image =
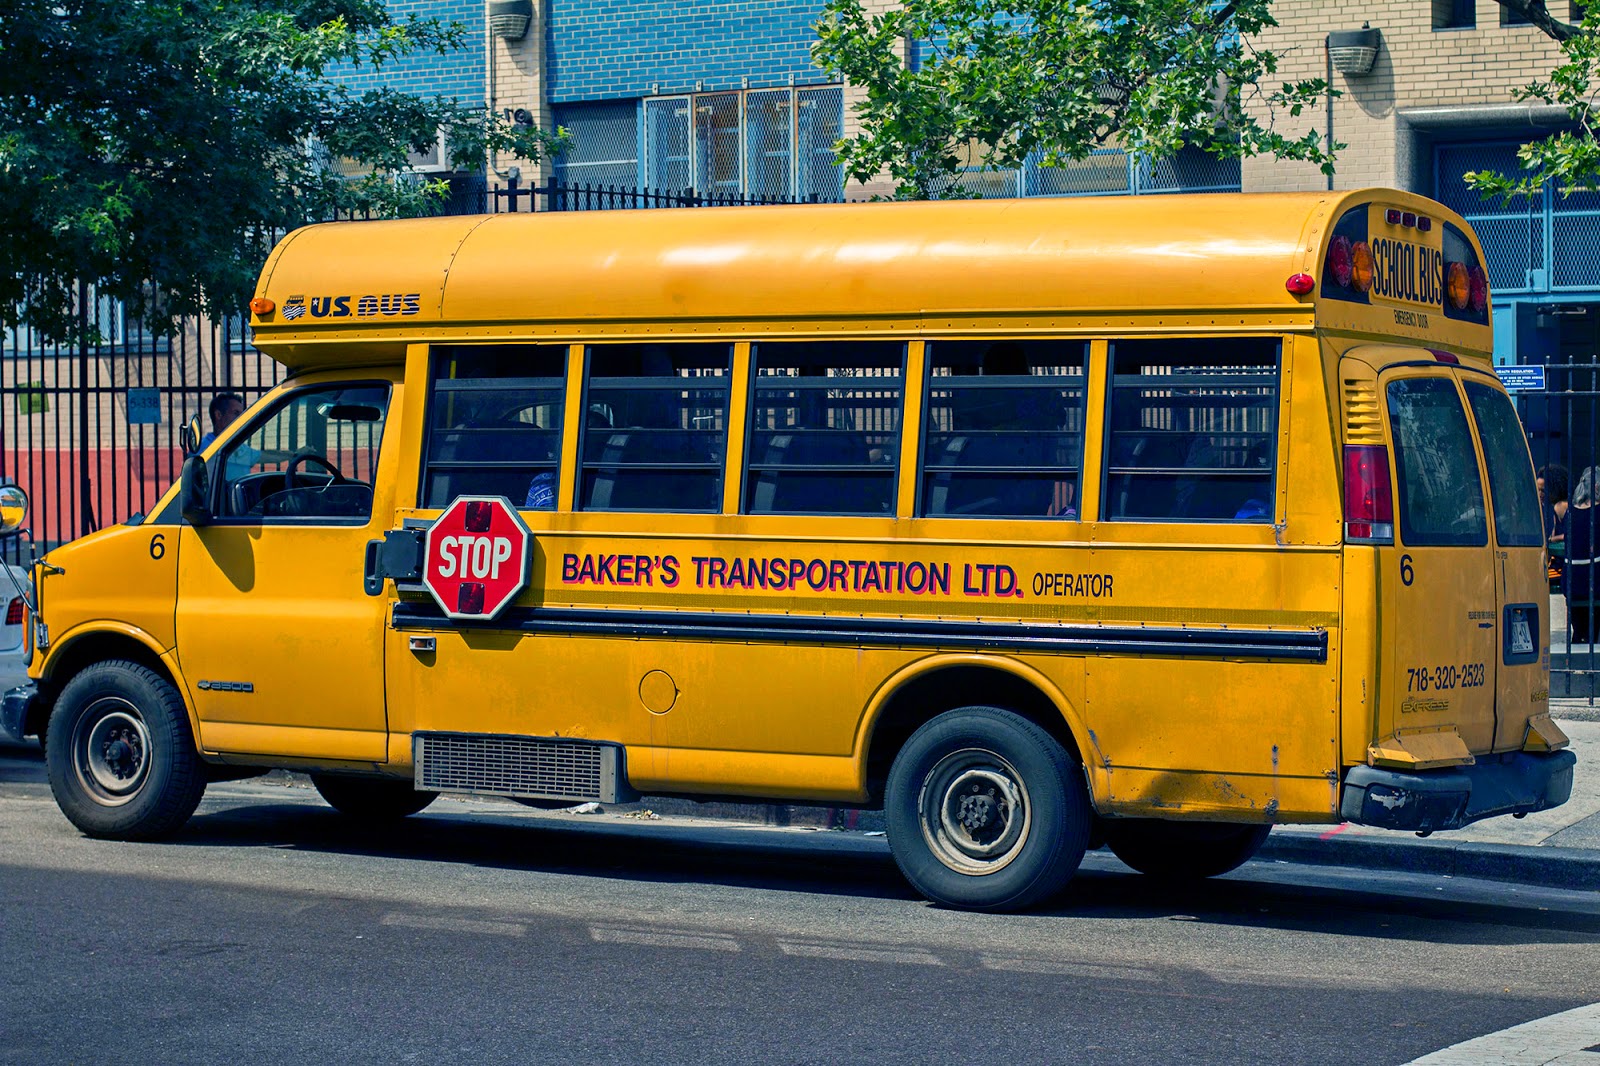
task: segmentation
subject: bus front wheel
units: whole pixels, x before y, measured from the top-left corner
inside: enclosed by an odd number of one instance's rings
[[[180,695],[167,679],[152,669],[129,661],[108,661],[89,666],[70,680],[63,689],[48,724],[45,751],[49,782],[60,809],[77,828],[90,836],[124,840],[153,840],[175,833],[196,809],[207,784]]]
[[[1166,880],[1201,879],[1227,873],[1252,858],[1265,842],[1271,830],[1271,825],[1243,825],[1224,823],[1180,822],[1151,819],[1107,819],[1104,829],[1106,844],[1121,861],[1141,873]]]
[[[311,778],[314,786],[328,804],[346,816],[365,821],[385,821],[396,820],[418,813],[437,798],[437,792],[415,790],[409,781],[390,779],[351,777],[312,773]]]
[[[1076,761],[1056,739],[1030,720],[1000,708],[974,706],[949,711],[927,722],[913,734],[893,761],[885,792],[886,829],[893,857],[910,883],[931,901],[954,907],[986,911],[1018,911],[1056,894],[1071,879],[1085,852],[1092,815]]]

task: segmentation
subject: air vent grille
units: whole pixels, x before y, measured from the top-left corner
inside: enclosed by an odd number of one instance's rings
[[[1368,380],[1356,380],[1346,379],[1343,383],[1343,391],[1346,422],[1346,444],[1383,444],[1382,414],[1375,382]]]
[[[452,733],[416,733],[414,737],[415,779],[417,789],[526,797],[619,802],[627,797],[621,769],[621,749],[618,745],[558,738]]]

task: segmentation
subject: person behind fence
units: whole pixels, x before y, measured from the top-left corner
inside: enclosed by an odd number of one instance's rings
[[[1567,555],[1562,580],[1562,590],[1566,598],[1571,641],[1575,643],[1593,643],[1595,636],[1595,606],[1596,590],[1594,582],[1597,513],[1594,508],[1595,482],[1600,476],[1595,466],[1585,469],[1571,495],[1570,506],[1566,512],[1563,529]]]
[[[1552,464],[1538,470],[1536,484],[1539,492],[1548,556],[1548,562],[1552,577],[1559,579],[1564,570],[1565,548],[1563,522],[1569,506],[1569,474],[1565,467]]]

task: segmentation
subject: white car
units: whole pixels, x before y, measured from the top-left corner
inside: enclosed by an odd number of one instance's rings
[[[4,605],[0,617],[0,676],[10,673],[8,667],[21,665],[20,655],[23,644],[26,609],[23,595],[18,591],[19,587],[31,598],[32,588],[27,571],[20,567],[4,563],[9,576],[0,576],[0,605]]]

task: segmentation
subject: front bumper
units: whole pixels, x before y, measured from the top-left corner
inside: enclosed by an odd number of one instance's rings
[[[34,705],[40,697],[36,684],[31,682],[8,690],[0,700],[0,735],[15,742],[21,743],[25,740],[24,731]]]
[[[1424,832],[1457,829],[1484,818],[1508,814],[1523,814],[1558,807],[1570,798],[1576,757],[1570,750],[1544,754],[1521,752],[1485,757],[1471,766],[1432,771],[1404,772],[1362,766],[1351,769],[1344,780],[1339,814],[1345,821],[1382,828]]]

